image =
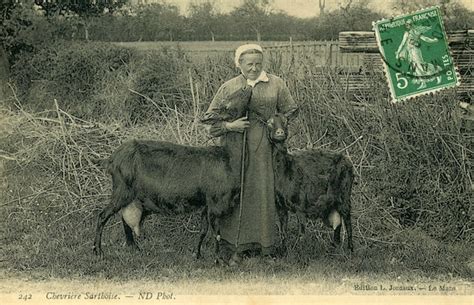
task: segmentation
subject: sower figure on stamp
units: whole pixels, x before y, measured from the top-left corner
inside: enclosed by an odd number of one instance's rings
[[[426,88],[426,83],[436,79],[438,84],[441,82],[441,78],[440,71],[443,69],[439,66],[425,61],[422,54],[421,47],[421,42],[433,43],[438,41],[438,39],[428,37],[423,34],[431,28],[428,26],[414,26],[412,21],[408,20],[405,25],[407,30],[404,34],[402,41],[396,53],[396,58],[408,61],[409,65],[413,72],[414,77],[413,82],[421,85],[418,89]]]
[[[231,265],[239,262],[244,252],[255,250],[260,251],[262,255],[271,257],[275,252],[275,247],[277,240],[277,232],[276,228],[277,214],[275,202],[274,176],[272,160],[272,147],[266,135],[265,126],[261,123],[277,112],[285,114],[289,118],[295,113],[297,107],[284,81],[279,77],[266,73],[263,69],[263,50],[259,45],[253,44],[239,46],[235,54],[235,64],[241,71],[240,75],[224,83],[219,89],[212,101],[202,121],[210,124],[209,132],[212,137],[220,137],[221,145],[227,145],[237,150],[244,148],[244,173],[242,182],[243,192],[241,199],[241,206],[235,208],[232,214],[220,221],[221,248],[229,249],[233,254],[229,262]],[[242,108],[238,118],[222,118],[221,113],[222,109],[232,105],[226,105],[229,96],[235,96],[235,92],[250,92],[241,95],[248,100],[241,102]],[[232,160],[236,168],[240,168],[242,160]]]

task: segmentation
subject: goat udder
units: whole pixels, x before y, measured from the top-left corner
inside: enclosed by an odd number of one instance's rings
[[[134,201],[122,209],[122,216],[126,224],[130,227],[131,227],[134,232],[137,236],[140,236],[140,222],[142,215],[143,209],[142,205],[138,202]]]
[[[339,213],[335,210],[332,210],[329,215],[328,218],[329,223],[332,227],[334,231],[340,224],[341,226],[341,217]]]

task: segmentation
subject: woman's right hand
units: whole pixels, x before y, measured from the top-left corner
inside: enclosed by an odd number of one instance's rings
[[[228,131],[235,132],[242,132],[247,128],[251,125],[250,124],[247,117],[242,117],[232,122],[227,122],[225,123],[225,127]]]

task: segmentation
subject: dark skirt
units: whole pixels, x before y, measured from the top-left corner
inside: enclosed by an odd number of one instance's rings
[[[272,162],[272,147],[266,135],[266,131],[260,123],[251,121],[251,125],[247,132],[247,154],[245,170],[244,191],[241,211],[240,232],[239,231],[239,219],[240,209],[238,205],[231,214],[220,221],[221,238],[227,242],[223,244],[231,247],[239,252],[255,249],[261,249],[263,255],[273,253],[274,246],[277,239],[277,229],[276,225],[277,215],[275,201],[274,178],[274,174]],[[231,145],[234,143],[226,143],[226,145]]]

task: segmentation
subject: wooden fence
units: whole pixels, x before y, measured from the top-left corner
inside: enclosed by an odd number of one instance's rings
[[[289,57],[296,56],[303,54],[310,54],[318,58],[317,62],[321,66],[337,67],[348,68],[348,69],[362,66],[362,56],[359,54],[351,54],[340,52],[339,43],[336,39],[336,41],[319,41],[277,42],[262,42],[261,44],[267,52],[277,52]],[[217,53],[222,53],[229,54],[230,57],[236,49],[232,47],[226,48],[212,48],[212,43],[209,43],[210,47],[206,49],[200,49],[184,48],[185,52],[191,55],[197,55]]]

